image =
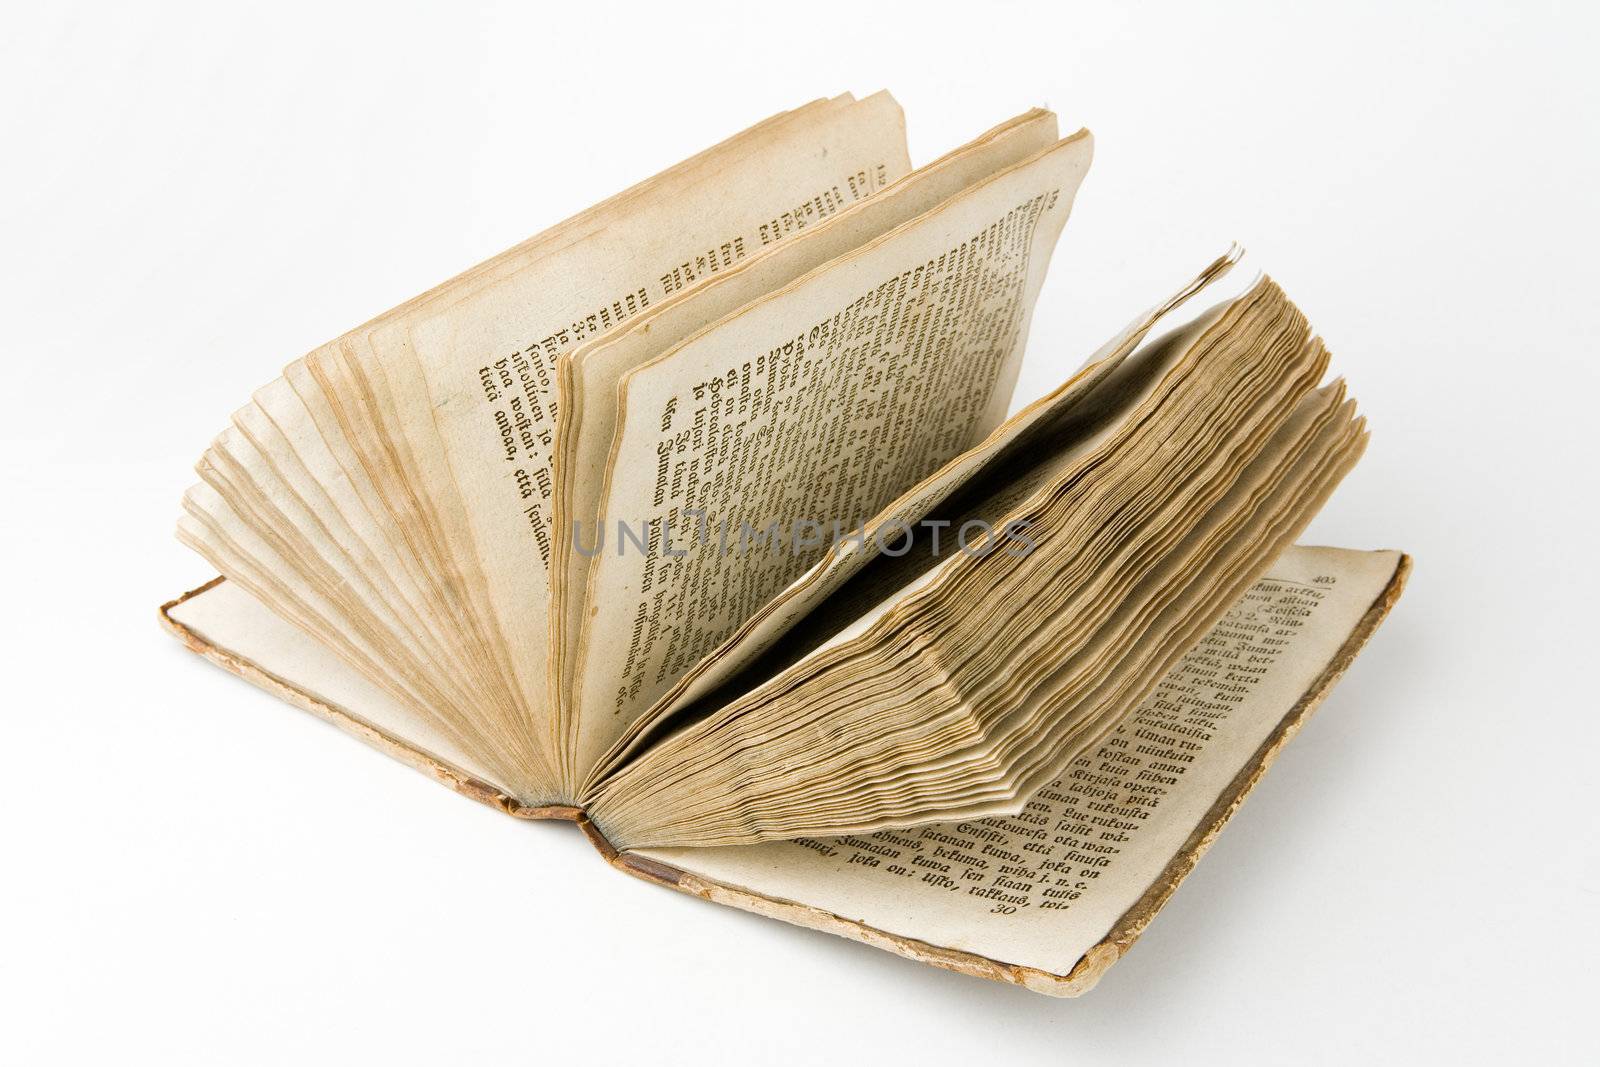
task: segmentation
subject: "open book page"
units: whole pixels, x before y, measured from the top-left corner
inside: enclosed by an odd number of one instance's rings
[[[840,185],[864,197],[906,169],[902,116],[893,100],[883,95],[862,102],[840,97],[776,117],[559,225],[297,361],[238,414],[199,466],[217,504],[184,524],[185,537],[233,578],[252,570],[248,589],[340,650],[347,634],[363,634],[357,663],[374,680],[453,721],[455,736],[482,735],[476,751],[520,766],[510,778],[525,799],[569,794],[555,765],[546,704],[545,594],[509,589],[482,566],[471,524],[482,506],[494,507],[485,485],[503,487],[513,457],[521,489],[551,483],[548,465],[521,464],[538,429],[520,418],[538,396],[525,376],[494,411],[484,411],[491,388],[472,350],[457,350],[459,375],[474,377],[485,428],[511,447],[493,463],[470,466],[481,484],[455,484],[439,428],[462,423],[463,396],[433,395],[411,346],[411,329],[450,318],[457,307],[500,306],[497,322],[532,337],[553,318],[595,333],[615,324],[616,311],[589,307],[589,296],[642,265],[630,258],[639,248],[688,258],[663,268],[656,296],[692,288],[725,266],[705,245],[713,230],[735,259],[762,237],[781,241],[832,210],[816,190],[837,198]],[[548,366],[536,337],[522,353],[500,351],[499,361],[535,372]],[[294,609],[299,589],[320,591],[315,613]],[[730,181],[749,195],[731,197],[722,186]],[[523,515],[520,534],[540,533]]]
[[[619,384],[626,373],[668,351],[699,330],[925,212],[969,186],[1040,152],[1058,140],[1055,115],[1035,109],[999,126],[860,203],[717,274],[699,287],[656,305],[604,337],[577,347],[558,360],[560,391],[555,465],[556,569],[563,576],[555,584],[554,626],[562,671],[560,687],[569,688],[586,603],[583,598],[592,557],[573,548],[574,540],[594,544],[597,509],[617,421]]]
[[[1291,548],[1097,749],[1073,762],[1017,816],[916,827],[860,836],[701,849],[645,849],[623,855],[643,858],[639,873],[663,879],[658,863],[690,875],[679,888],[977,973],[993,972],[939,955],[948,952],[1039,973],[1033,975],[995,974],[1055,992],[1081,992],[1084,987],[1053,986],[1049,976],[1065,979],[1092,953],[1101,969],[1125,950],[1241,797],[1241,772],[1252,782],[1284,734],[1335,679],[1396,594],[1404,569],[1400,553],[1297,547]]]
[[[996,426],[1009,402],[1032,308],[1054,244],[1091,157],[1091,142],[1084,132],[974,187],[923,216],[692,337],[668,354],[627,375],[599,518],[645,539],[635,552],[619,541],[594,556],[586,599],[605,610],[588,617],[574,676],[579,725],[578,766],[592,765],[677,678],[822,554],[829,524],[858,524]]]
[[[722,646],[707,655],[626,732],[588,780],[592,784],[645,743],[657,726],[723,685],[770,650],[778,640],[811,616],[861,570],[879,557],[880,532],[917,524],[964,487],[987,480],[992,472],[1031,452],[1036,436],[1076,414],[1103,381],[1113,374],[1164,318],[1228,273],[1243,253],[1236,245],[1159,305],[1141,312],[1128,326],[1095,352],[1067,382],[1010,417],[980,444],[953,459],[919,485],[892,502],[865,525],[864,538],[835,543],[817,563],[733,631]]]
[[[730,701],[712,699],[583,798],[590,815],[616,847],[698,847],[862,833],[920,824],[1017,814],[1061,765],[1092,746],[1139,704],[1177,660],[1293,541],[1362,452],[1363,425],[1339,387],[1317,390],[1328,356],[1282,291],[1265,279],[1189,342],[1151,395],[1117,415],[1104,442],[1056,474],[996,528],[1022,523],[1033,546],[990,539],[994,552],[951,553],[945,577],[894,608],[855,641],[813,654]]]
[[[555,419],[554,360],[563,350],[613,326],[753,253],[756,249],[887,185],[907,170],[901,110],[885,93],[845,109],[835,109],[779,142],[665,191],[633,198],[600,228],[547,253],[508,276],[457,299],[437,299],[419,313],[376,329],[366,339],[371,355],[356,347],[345,354],[381,400],[373,410],[390,414],[402,432],[388,437],[406,443],[407,475],[444,529],[450,558],[478,576],[529,699],[542,702],[546,693],[548,569],[551,554],[549,458]]]

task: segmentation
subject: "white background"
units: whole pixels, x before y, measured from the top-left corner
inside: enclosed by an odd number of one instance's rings
[[[5,610],[0,739],[0,1060],[36,1062],[610,1062],[628,1059],[1075,1062],[1489,1061],[1511,1053],[1594,1063],[1600,896],[1595,661],[1596,115],[1593,6],[1406,5],[1017,7],[970,3],[642,6],[305,5],[74,8],[39,4],[7,13],[0,41],[1,549]],[[1108,334],[1237,238],[1312,316],[1372,419],[1374,444],[1307,540],[1414,552],[1418,569],[1397,613],[1142,940],[1087,999],[1059,1002],[672,894],[608,870],[568,825],[524,825],[465,800],[192,657],[156,628],[155,605],[211,576],[170,534],[192,461],[235,406],[290,359],[369,316],[772,112],[823,95],[885,87],[905,105],[917,163],[1036,103],[1095,130],[1099,148],[1038,309],[1019,401],[1053,386]]]

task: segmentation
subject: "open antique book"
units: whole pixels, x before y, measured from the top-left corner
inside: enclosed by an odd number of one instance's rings
[[[1341,383],[1324,384],[1328,352],[1281,290],[1264,277],[1174,325],[1169,319],[1234,265],[1232,252],[1134,320],[1056,391],[1005,420],[1033,305],[1092,152],[1087,130],[1061,139],[1052,113],[1031,110],[917,171],[908,166],[900,108],[884,93],[819,101],[768,120],[484,263],[310,353],[256,393],[202,457],[177,530],[225,576],[163,607],[163,620],[197,652],[465,793],[519,817],[573,819],[621,870],[713,900],[854,938],[941,966],[1066,996],[1086,990],[1132,942],[1397,597],[1410,564],[1401,553],[1294,547],[1295,539],[1361,453],[1367,435]]]

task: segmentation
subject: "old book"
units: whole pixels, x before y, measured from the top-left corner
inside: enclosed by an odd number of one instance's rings
[[[518,817],[574,820],[615,867],[695,895],[861,940],[916,959],[1062,996],[1083,992],[1130,945],[1398,597],[1410,564],[1402,553],[1298,547],[1293,542],[1361,453],[1367,432],[1302,313],[1265,277],[1175,324],[1180,309],[1231,271],[1232,251],[1132,322],[1051,394],[1005,420],[1037,293],[1092,153],[1087,130],[1062,138],[1048,111],[1023,113],[923,168],[909,168],[899,106],[882,94],[819,101],[765,121],[326,344],[258,391],[202,456],[177,531],[224,575],[162,607],[163,622],[197,652],[466,794]]]

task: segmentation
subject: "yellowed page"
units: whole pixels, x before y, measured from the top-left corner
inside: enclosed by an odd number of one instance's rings
[[[619,247],[632,225],[660,245],[727,222],[740,234],[782,241],[829,207],[812,180],[824,172],[862,195],[892,179],[867,160],[888,158],[896,172],[905,170],[903,126],[898,107],[886,96],[860,103],[847,94],[774,117],[634,187],[413,299],[292,364],[246,408],[202,460],[202,470],[228,503],[188,517],[182,536],[214,560],[228,559],[249,569],[251,591],[342,649],[348,632],[360,632],[362,669],[402,678],[425,707],[452,721],[474,720],[497,737],[515,739],[479,754],[486,758],[523,750],[524,773],[501,776],[528,798],[570,794],[558,763],[542,681],[547,655],[542,636],[547,604],[510,605],[499,599],[479,562],[470,524],[475,494],[462,495],[451,480],[435,423],[440,418],[409,350],[411,327],[500,292],[511,303],[506,321],[572,313],[527,291],[528,272],[569,267],[561,293],[581,293],[596,256],[584,253],[609,241],[617,270],[638,266],[630,257],[654,246]],[[680,290],[700,283],[679,264],[664,271],[660,284]],[[326,594],[313,610],[291,591],[310,585]],[[862,170],[839,177],[847,158],[862,160]],[[730,197],[723,185],[737,181],[747,197]],[[248,550],[260,535],[273,552]],[[547,468],[528,477],[549,483]],[[704,266],[690,252],[691,274]],[[602,268],[590,281],[609,284]]]
[[[1086,130],[952,199],[939,207],[687,340],[673,351],[627,375],[600,518],[609,527],[620,521],[653,539],[648,548],[601,550],[592,563],[587,602],[605,609],[588,617],[575,677],[579,766],[591,766],[672,683],[740,623],[819,558],[826,542],[813,527],[859,523],[998,425],[1010,400],[1030,316],[1051,253],[1093,152]],[[774,523],[796,535],[785,545],[727,552],[727,540]],[[701,543],[683,548],[702,513]]]
[[[837,543],[811,568],[739,626],[718,649],[709,654],[632,727],[602,763],[602,769],[610,769],[656,723],[709,693],[778,641],[877,554],[878,532],[919,521],[949,494],[972,479],[984,477],[987,469],[1024,443],[1033,428],[1067,415],[1128,357],[1166,316],[1228,273],[1243,253],[1236,245],[1162,303],[1144,311],[1123,330],[1094,353],[1071,378],[1049,394],[1033,402],[994,430],[983,442],[960,455],[884,509],[867,524],[864,538]]]
[[[1164,680],[1152,696],[1091,755],[1080,757],[1015,817],[915,827],[870,835],[703,849],[646,849],[635,853],[739,891],[798,904],[884,933],[1064,977],[1147,892],[1236,775],[1325,671],[1397,571],[1400,553],[1297,547],[1290,549]]]
[[[369,365],[368,383],[384,394],[409,450],[408,481],[418,486],[465,577],[481,583],[528,700],[542,705],[547,691],[550,452],[555,422],[554,361],[561,352],[732,266],[755,250],[882,188],[908,170],[900,109],[885,93],[818,120],[774,148],[737,159],[666,196],[640,197],[601,229],[546,253],[522,269],[457,301],[433,301],[420,313],[376,330],[346,357]]]
[[[700,329],[929,210],[973,184],[1050,146],[1057,140],[1057,123],[1053,114],[1035,109],[992,129],[965,146],[907,176],[887,190],[708,280],[703,286],[663,302],[604,337],[575,348],[558,361],[562,390],[557,433],[555,555],[564,578],[556,590],[556,624],[562,631],[563,686],[568,685],[577,650],[590,557],[571,549],[575,538],[592,545],[607,461],[616,427],[619,383],[627,372],[666,352]]]

